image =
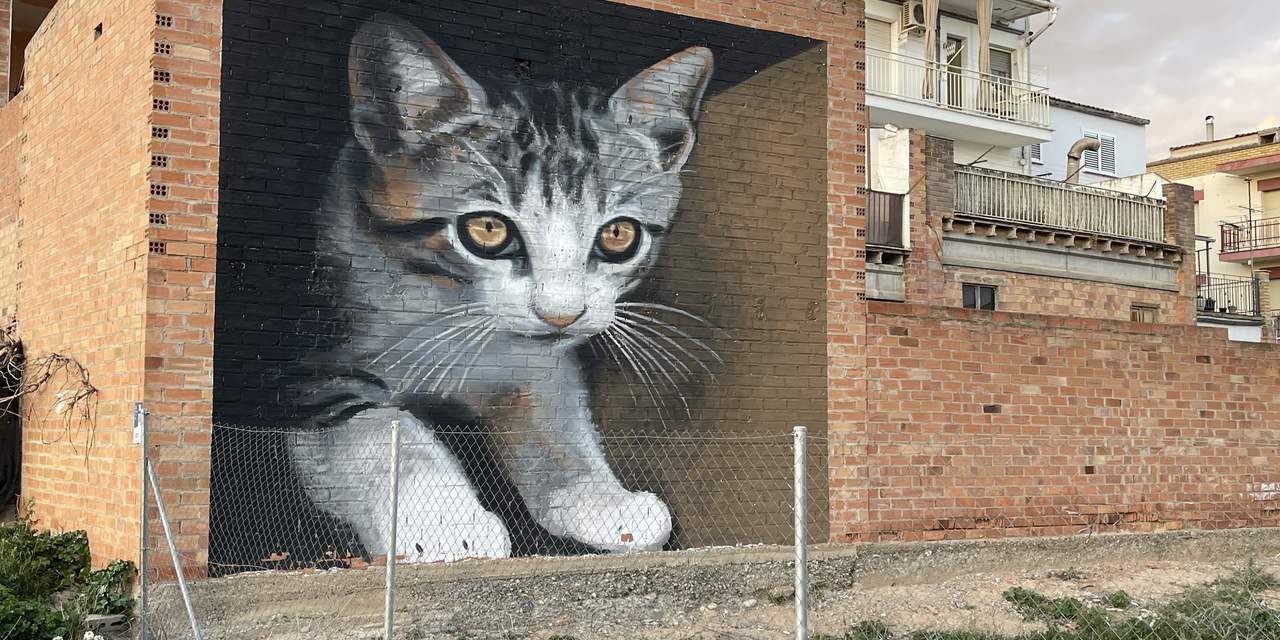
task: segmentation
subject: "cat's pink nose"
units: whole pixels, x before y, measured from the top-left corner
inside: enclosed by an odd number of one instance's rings
[[[547,315],[540,312],[536,312],[539,318],[549,325],[557,329],[562,330],[573,324],[584,315],[586,310],[584,309],[575,315]]]

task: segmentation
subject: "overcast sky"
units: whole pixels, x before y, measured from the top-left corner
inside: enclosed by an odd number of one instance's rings
[[[1032,66],[1047,68],[1049,90],[1056,96],[1151,119],[1147,134],[1149,160],[1167,157],[1168,147],[1198,141],[1204,136],[1203,116],[1215,114],[1218,138],[1280,124],[1280,0],[1056,0],[1061,9],[1057,23],[1032,46]]]

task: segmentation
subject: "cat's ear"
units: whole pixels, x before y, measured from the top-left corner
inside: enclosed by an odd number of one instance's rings
[[[487,100],[482,88],[469,76],[428,36],[408,22],[392,14],[378,14],[365,23],[353,39],[350,50],[349,71],[352,122],[355,136],[364,147],[375,155],[392,156],[419,150],[435,135],[457,126],[471,115],[487,111]]]
[[[644,70],[621,86],[610,98],[611,110],[619,126],[639,129],[654,141],[665,170],[677,170],[684,164],[693,148],[695,137],[695,127],[701,101],[713,72],[714,58],[712,51],[704,47],[691,47],[675,54]]]

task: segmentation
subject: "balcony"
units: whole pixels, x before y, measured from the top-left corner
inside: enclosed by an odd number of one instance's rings
[[[956,168],[955,213],[995,221],[1004,221],[1051,231],[1098,237],[1112,240],[1159,244],[1164,242],[1164,205],[1160,200],[1103,189],[1029,177],[1006,172],[964,166]]]
[[[867,245],[875,247],[900,249],[904,247],[903,219],[904,195],[870,190],[868,197],[868,226]]]
[[[1254,220],[1224,221],[1220,222],[1221,244],[1220,260],[1224,262],[1243,263],[1251,261],[1273,263],[1280,259],[1280,218],[1266,218]]]
[[[932,134],[954,139],[1008,147],[1044,142],[1051,140],[1049,95],[1047,89],[1000,76],[984,74],[972,69],[962,69],[869,47],[866,51],[867,75],[867,102],[873,123],[891,123],[904,127],[924,129]]]
[[[1260,318],[1262,314],[1260,303],[1260,283],[1258,279],[1244,276],[1234,276],[1222,274],[1207,274],[1202,272],[1197,274],[1197,294],[1196,299],[1197,311],[1200,316],[1232,316],[1240,318]]]
[[[943,265],[1021,273],[1170,291],[1179,291],[1179,267],[1184,258],[1184,250],[1165,241],[1164,230],[1165,205],[1162,200],[967,166],[955,167],[954,211],[943,213]]]

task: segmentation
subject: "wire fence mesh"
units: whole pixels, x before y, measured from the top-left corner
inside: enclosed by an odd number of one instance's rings
[[[381,638],[391,500],[396,499],[396,638],[791,637],[793,618],[793,437],[791,433],[614,431],[580,438],[551,438],[543,432],[504,432],[472,427],[438,427],[427,434],[402,427],[400,447],[392,448],[391,428],[357,433],[268,429],[219,424],[214,430],[214,465],[209,558],[184,553],[182,563],[214,577],[192,584],[192,601],[206,638]],[[1267,442],[1165,436],[1131,451],[1109,450],[1132,493],[1155,481],[1177,484],[1126,502],[1081,487],[1047,486],[1023,493],[1050,497],[1049,507],[1020,498],[1001,508],[1020,517],[966,524],[948,516],[920,525],[939,538],[982,536],[1029,519],[1048,525],[1065,522],[1076,533],[1139,531],[1186,522],[1241,531],[1206,534],[1166,533],[1145,543],[1142,536],[1075,536],[1082,546],[1065,555],[1055,548],[1076,543],[1026,541],[1026,545],[857,551],[839,545],[814,548],[810,617],[813,637],[864,640],[1234,640],[1280,638],[1280,534],[1273,526],[1280,490],[1260,461],[1277,446]],[[809,542],[825,542],[829,536],[827,466],[832,444],[821,434],[812,434],[803,452]],[[170,565],[153,560],[147,621],[153,638],[192,638]],[[909,469],[884,467],[866,481],[873,501],[930,489],[926,473],[905,490],[900,479]],[[952,490],[1002,499],[983,476],[1002,472],[993,465]],[[1197,456],[1213,451],[1215,465],[1179,465],[1179,456]],[[165,540],[152,537],[153,558],[163,557]],[[391,492],[392,453],[399,467],[397,492]]]
[[[273,570],[309,573],[386,565],[393,499],[396,503],[394,554],[402,568],[397,577],[423,605],[439,598],[438,610],[457,600],[457,589],[441,585],[474,583],[475,559],[506,559],[498,573],[538,571],[571,561],[571,556],[653,556],[655,552],[726,547],[793,544],[794,536],[794,438],[792,432],[713,432],[639,430],[570,434],[535,431],[501,431],[475,427],[397,425],[401,435],[396,447],[391,422],[374,429],[306,431],[214,425],[208,572],[214,579],[193,586],[195,606],[205,620],[218,619],[217,588],[238,595],[252,577],[235,574]],[[826,540],[826,440],[820,433],[807,438],[804,460],[807,529],[812,540]],[[383,585],[363,578],[331,594],[334,606],[362,620],[371,617]],[[476,608],[487,601],[470,600],[468,632],[508,633],[521,617],[494,599],[493,609]],[[151,594],[148,615],[170,637],[182,637],[182,610],[175,591],[160,589]],[[282,613],[270,617],[261,637],[282,637],[314,626],[311,616]],[[572,565],[578,573],[605,574],[618,568],[608,562]],[[172,566],[153,561],[152,579],[173,579]],[[411,615],[405,624],[434,624],[437,630],[459,624],[451,620],[417,621]],[[396,492],[391,487],[392,467],[398,467]],[[204,637],[219,637],[215,622]]]

